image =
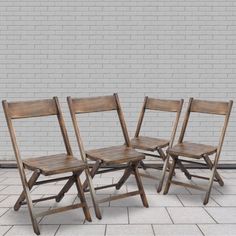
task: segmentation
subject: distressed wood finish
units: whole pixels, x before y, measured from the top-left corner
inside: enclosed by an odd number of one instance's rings
[[[132,147],[140,150],[145,151],[154,152],[153,156],[157,157],[162,159],[164,163],[159,184],[157,192],[161,192],[164,181],[165,174],[169,166],[170,166],[169,161],[169,155],[167,155],[163,149],[168,147],[172,147],[174,141],[179,120],[183,104],[183,99],[179,100],[169,100],[150,98],[146,96],[144,99],[143,105],[140,113],[136,130],[135,135],[131,142]],[[146,110],[152,110],[166,112],[175,112],[176,116],[172,130],[171,135],[169,140],[162,139],[158,138],[143,136],[139,135],[144,117]],[[140,162],[142,169],[146,169],[147,167],[143,161]],[[153,176],[148,176],[153,179],[157,178]],[[149,153],[145,154],[149,156]]]
[[[14,102],[8,103],[8,113],[10,118],[13,119],[27,118],[44,116],[55,115],[57,114],[57,107],[54,99],[47,99],[45,100],[30,101]]]
[[[176,145],[175,146],[168,150],[168,152],[170,155],[179,156],[183,156],[183,155],[187,157],[199,159],[205,154],[210,155],[216,152],[217,151],[217,147],[212,146],[208,145],[192,143],[187,142],[183,142]]]
[[[168,193],[171,183],[174,184],[206,191],[204,202],[204,206],[208,203],[213,183],[213,181],[217,181],[221,187],[224,183],[220,175],[217,170],[217,167],[221,152],[229,120],[230,114],[232,109],[233,101],[225,102],[206,101],[202,100],[197,100],[190,98],[188,106],[183,124],[178,143],[177,145],[167,150],[168,154],[172,157],[173,161],[170,173],[169,174],[166,186],[165,187],[164,194]],[[208,145],[202,144],[183,142],[184,137],[190,116],[191,112],[204,113],[214,115],[225,115],[224,123],[221,134],[220,139],[216,147]],[[211,174],[210,178],[205,177],[200,175],[190,174],[183,164],[185,162],[191,162],[184,159],[180,159],[179,156],[184,156],[182,157],[188,158],[201,159],[205,161],[205,165],[211,170]],[[178,181],[172,181],[173,176],[173,172],[176,166],[177,164],[185,174],[188,179],[191,179],[192,177],[204,179],[209,181],[207,190],[198,186],[180,182]],[[211,160],[209,156],[214,154],[214,161]],[[202,165],[203,163],[196,162],[190,161],[193,163]]]
[[[67,99],[76,136],[81,155],[85,163],[87,163],[87,159],[90,159],[96,162],[90,172],[87,168],[86,174],[87,178],[83,185],[84,190],[87,191],[88,186],[92,197],[94,207],[97,218],[101,219],[101,214],[98,203],[109,201],[116,200],[135,195],[139,194],[145,207],[148,207],[148,203],[146,197],[137,167],[140,162],[145,156],[131,148],[130,140],[128,134],[128,133],[123,114],[120,104],[119,99],[117,93],[112,96],[108,96],[96,98],[87,98],[79,99],[68,97]],[[92,150],[85,150],[80,134],[78,122],[76,114],[79,113],[85,113],[107,111],[109,110],[116,110],[118,115],[124,138],[125,141],[125,145],[114,146]],[[104,165],[108,167],[112,164],[122,164],[120,163],[127,164],[127,168],[125,169],[124,174],[121,179],[118,183],[94,188],[93,184],[92,179],[95,175],[100,173],[99,168]],[[135,173],[137,186],[138,186],[138,191],[135,191],[124,194],[121,194],[104,199],[96,200],[95,189],[97,190],[112,187],[116,187],[117,190],[126,182],[131,173]],[[111,169],[115,171],[119,169],[117,169]]]
[[[43,157],[34,158],[23,160],[24,166],[28,169],[32,170],[33,171],[38,169],[42,174],[46,176],[51,175],[65,173],[69,172],[78,171],[82,169],[85,169],[86,166],[84,162],[73,156],[65,154],[57,154],[59,155],[41,156]]]
[[[86,220],[91,221],[91,217],[89,211],[80,182],[79,177],[83,171],[87,168],[87,165],[73,156],[64,121],[57,97],[51,99],[23,102],[18,102],[8,103],[5,99],[3,102],[3,106],[8,127],[14,151],[23,188],[23,191],[15,204],[14,208],[17,212],[22,205],[27,204],[34,232],[39,235],[40,231],[38,226],[37,217],[41,217],[47,215],[82,207],[83,209]],[[61,154],[28,159],[22,160],[15,133],[12,120],[15,119],[46,116],[50,116],[51,115],[56,115],[58,119],[66,150],[66,154]],[[33,202],[44,201],[54,199],[59,202],[74,183],[76,184],[81,203],[53,209],[37,214],[34,213]],[[46,198],[31,200],[30,191],[34,185],[43,184],[50,182],[63,180],[65,179],[69,179],[68,181],[58,195]],[[72,175],[69,177],[58,178],[42,181],[37,181],[40,175],[52,175],[62,173],[66,173],[71,171]],[[27,180],[25,172],[25,168],[33,171],[31,178]]]
[[[95,161],[100,160],[107,163],[108,164],[120,164],[125,163],[139,159],[141,160],[144,159],[144,155],[140,153],[137,153],[133,148],[122,145],[120,146],[116,146],[105,148],[98,149],[86,151],[86,154],[88,158],[93,160]]]
[[[167,147],[169,144],[169,140],[162,139],[149,137],[145,136],[139,136],[132,139],[131,142],[132,147],[139,149],[148,151],[152,151],[152,152],[157,150],[157,147],[162,148]]]
[[[180,105],[181,101],[177,100],[168,100],[160,99],[150,98],[148,97],[146,104],[145,109],[161,111],[172,112],[178,112],[179,110]]]
[[[228,110],[228,102],[219,102],[213,101],[195,100],[195,98],[192,102],[190,112],[206,113],[208,114],[225,115],[227,114]]]
[[[72,101],[74,108],[74,110],[76,114],[83,113],[100,112],[105,111],[117,110],[117,106],[116,101],[114,96],[103,96],[105,97],[100,97],[82,98],[77,98],[73,99],[72,97]]]

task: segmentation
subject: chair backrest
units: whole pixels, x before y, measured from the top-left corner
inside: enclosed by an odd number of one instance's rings
[[[66,149],[68,155],[72,155],[72,150],[70,145],[68,136],[61,110],[57,96],[52,99],[48,99],[31,101],[9,102],[3,99],[2,103],[7,123],[13,147],[18,165],[22,165],[21,157],[17,143],[16,138],[15,132],[12,121],[15,119],[20,119],[36,117],[50,116],[55,115],[57,116],[61,131]]]
[[[174,112],[176,113],[176,117],[174,122],[171,135],[169,147],[170,145],[170,148],[173,144],[175,137],[181,112],[183,104],[184,99],[178,100],[169,100],[163,99],[149,98],[147,95],[144,99],[144,102],[140,113],[138,122],[135,134],[135,137],[138,137],[140,132],[144,116],[146,110],[151,110],[169,112]]]
[[[76,114],[85,113],[101,112],[110,111],[116,110],[118,115],[123,134],[125,140],[125,144],[129,147],[131,146],[129,137],[123,113],[120,104],[119,99],[117,94],[116,93],[110,96],[93,97],[87,98],[75,98],[67,97],[68,104],[70,111],[74,127],[77,140],[79,145],[80,151],[82,158],[86,161],[85,151],[82,140],[80,134],[78,123],[77,119]]]
[[[225,117],[223,127],[221,133],[220,139],[217,147],[217,151],[218,155],[220,154],[222,147],[226,131],[228,125],[229,119],[233,104],[233,101],[231,100],[228,102],[209,101],[203,100],[199,100],[192,98],[190,98],[188,106],[184,120],[182,128],[178,142],[180,143],[183,142],[184,137],[188,123],[190,115],[190,113],[201,113],[226,116]]]

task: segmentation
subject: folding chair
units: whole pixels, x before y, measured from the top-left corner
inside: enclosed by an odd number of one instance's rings
[[[87,158],[95,162],[90,173],[86,172],[88,177],[83,186],[85,190],[89,184],[89,188],[93,197],[93,202],[97,218],[101,219],[101,214],[97,203],[102,203],[108,201],[129,197],[129,196],[140,195],[142,202],[145,207],[148,207],[148,204],[144,190],[138,170],[138,166],[140,161],[146,157],[144,155],[132,149],[130,142],[126,125],[117,94],[112,95],[114,96],[109,96],[86,98],[74,98],[68,97],[68,103],[75,131],[76,136],[78,143],[81,155],[85,163],[87,163]],[[117,112],[125,141],[124,145],[115,146],[92,150],[86,151],[85,150],[80,134],[76,113],[77,114],[99,112],[111,111],[113,110],[117,111]],[[102,186],[95,188],[93,187],[92,178],[97,174],[104,173],[107,171],[105,170],[98,171],[101,166],[111,167],[111,165],[118,165],[121,164],[126,164],[124,174],[120,180],[116,183],[110,185]],[[107,198],[96,201],[95,196],[95,190],[97,190],[112,187],[116,187],[116,189],[120,189],[121,187],[127,180],[132,173],[134,173],[139,190],[117,195]],[[109,171],[116,171],[120,168],[113,167],[107,170]]]
[[[179,100],[165,100],[150,98],[146,96],[140,113],[138,122],[136,130],[135,137],[131,141],[131,145],[135,148],[141,150],[147,156],[150,156],[160,158],[164,161],[164,166],[163,164],[162,172],[159,184],[157,191],[161,192],[166,172],[169,165],[169,156],[165,152],[163,148],[172,147],[174,141],[179,120],[182,108],[183,103],[183,99]],[[176,114],[175,120],[172,129],[171,137],[167,140],[158,138],[143,136],[139,136],[144,116],[146,110],[151,110],[169,112],[175,112]],[[141,166],[145,169],[149,167],[141,160]],[[153,176],[143,174],[144,177],[150,177],[148,178],[158,179]]]
[[[15,155],[20,176],[23,187],[23,191],[14,206],[14,210],[17,212],[22,205],[27,204],[34,231],[38,236],[40,233],[38,223],[36,218],[77,208],[83,208],[84,213],[86,220],[91,221],[90,213],[85,198],[84,193],[80,179],[80,175],[87,167],[83,161],[79,160],[73,156],[64,121],[57,97],[52,98],[54,99],[50,99],[22,102],[14,102],[8,103],[5,99],[3,102],[3,106],[10,135]],[[26,118],[47,116],[57,115],[60,127],[66,150],[66,153],[55,155],[36,157],[38,158],[31,158],[22,160],[19,148],[16,139],[15,131],[13,127],[13,120]],[[81,203],[71,205],[52,209],[36,214],[33,208],[33,203],[54,199],[58,202],[62,199],[64,195],[75,182],[78,192],[78,196],[80,199]],[[58,181],[62,181],[67,179],[67,182],[60,192],[54,196],[32,200],[30,195],[30,191],[33,186]],[[49,176],[57,174],[67,173],[72,172],[72,175],[51,179],[38,181],[39,175]],[[25,168],[34,172],[28,181],[26,177]]]
[[[212,186],[214,181],[218,182],[220,186],[225,185],[220,175],[217,170],[217,167],[226,131],[228,124],[231,111],[233,103],[233,101],[225,102],[221,102],[198,100],[190,98],[187,110],[178,142],[178,144],[167,150],[168,154],[172,157],[173,160],[166,185],[165,187],[164,194],[168,193],[171,183],[182,186],[193,188],[198,190],[207,191],[204,200],[204,206],[208,203]],[[217,115],[223,115],[225,116],[223,128],[221,134],[219,141],[218,146],[214,146],[202,144],[186,142],[183,142],[184,137],[191,112],[200,113],[212,114]],[[174,170],[177,164],[185,174],[188,179],[190,179],[193,177],[202,179],[209,180],[208,188],[204,188],[200,186],[181,182],[172,180]],[[210,178],[194,174],[190,174],[182,162],[198,164],[204,165],[208,167],[211,171]],[[201,163],[195,161],[202,159],[207,163]],[[214,161],[211,160],[209,156],[213,155],[215,153]],[[179,156],[185,157],[184,160],[179,158]],[[193,160],[185,160],[189,158]]]

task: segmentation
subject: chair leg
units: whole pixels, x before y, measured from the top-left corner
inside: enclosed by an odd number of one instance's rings
[[[79,177],[82,172],[81,172],[75,175],[75,181],[78,192],[78,197],[79,197],[81,202],[83,205],[83,210],[85,217],[86,220],[90,222],[92,221],[88,206],[86,200],[82,186],[80,179],[80,177]]]
[[[224,182],[217,170],[216,168],[215,174],[215,178],[217,179],[220,186],[224,186]],[[213,164],[209,157],[208,156],[204,156],[204,158],[206,162],[210,169],[212,169],[214,165]]]
[[[172,157],[173,160],[170,171],[169,172],[168,178],[166,184],[163,194],[167,194],[169,190],[171,183],[171,181],[173,177],[174,172],[176,165],[177,159],[176,161],[177,157]]]
[[[116,189],[119,190],[127,180],[130,176],[133,170],[131,166],[130,166],[126,168],[123,175],[116,185]]]
[[[85,168],[86,177],[87,181],[91,196],[95,212],[95,214],[98,219],[102,219],[101,213],[97,202],[96,199],[95,195],[96,197],[96,195],[94,187],[92,180],[92,178],[90,174],[88,167],[86,170]]]
[[[139,165],[140,163],[140,166],[144,169],[142,170],[146,170],[147,169],[145,163],[142,161],[140,161]]]
[[[165,177],[166,172],[169,164],[169,155],[167,155],[166,159],[165,159],[162,171],[161,177],[157,190],[158,193],[160,193],[162,189]]]
[[[28,182],[28,187],[30,191],[39,177],[40,176],[40,172],[38,171],[34,171]],[[20,209],[21,205],[21,204],[25,199],[25,191],[22,191],[21,195],[20,196],[16,202],[14,206],[14,210],[17,211]]]
[[[55,202],[60,202],[64,196],[66,192],[70,191],[69,190],[73,185],[75,181],[74,178],[74,176],[71,176],[68,180],[67,182],[61,190],[57,196],[55,200],[57,201]]]
[[[212,187],[216,173],[216,165],[215,163],[212,169],[212,172],[209,183],[208,190],[206,193],[203,204],[206,205],[208,203]]]
[[[30,191],[26,184],[22,187],[24,188],[25,196],[29,212],[32,224],[35,234],[40,235],[40,232],[37,220],[34,214],[33,209],[33,205],[32,200],[30,196]]]
[[[137,167],[139,163],[133,163],[133,169],[137,184],[139,190],[140,196],[142,200],[143,206],[148,208],[149,207],[145,192],[143,186],[140,175],[138,169],[138,167]]]
[[[96,174],[96,173],[100,167],[101,163],[99,161],[95,161],[97,162],[93,165],[91,172],[90,170],[90,176],[93,178]],[[84,191],[87,189],[88,185],[88,179],[86,178],[85,182],[84,180],[83,187]]]
[[[178,158],[177,160],[177,164],[188,179],[191,180],[191,176],[192,177],[190,173],[189,172]]]

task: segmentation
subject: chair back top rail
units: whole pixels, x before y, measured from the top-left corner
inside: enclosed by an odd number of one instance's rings
[[[209,101],[193,99],[191,104],[190,111],[191,112],[203,113],[219,115],[227,115],[229,108],[229,102],[225,102]]]
[[[180,110],[181,100],[173,100],[159,99],[151,98],[147,97],[147,99],[145,109],[154,110],[164,111],[171,112],[178,112]]]
[[[90,113],[97,112],[108,111],[117,110],[117,103],[115,97],[116,96],[102,96],[98,97],[80,98],[71,98],[73,103],[73,109],[76,114],[85,113]]]
[[[58,113],[57,105],[56,104],[55,99],[45,99],[43,100],[26,101],[14,102],[8,102],[4,100],[2,104],[7,103],[7,107],[8,113],[11,119],[15,119],[26,118],[37,117],[46,116],[57,115]]]

